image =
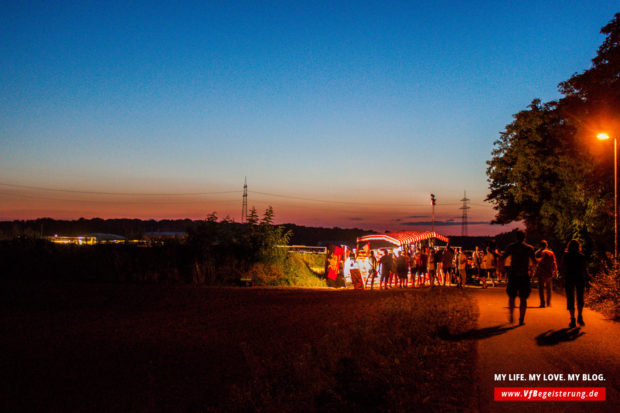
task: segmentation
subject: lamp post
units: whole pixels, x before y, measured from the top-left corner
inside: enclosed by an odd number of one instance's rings
[[[435,195],[431,193],[431,197],[432,213],[432,232],[434,232],[435,222],[435,211],[436,199]]]
[[[618,182],[617,159],[617,140],[614,135],[614,257],[617,261],[618,257]],[[598,133],[597,138],[602,140],[606,140],[610,139],[609,135],[605,133]]]

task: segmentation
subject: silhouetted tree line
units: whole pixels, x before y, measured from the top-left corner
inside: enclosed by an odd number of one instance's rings
[[[189,233],[185,241],[171,240],[162,244],[148,247],[126,244],[72,245],[59,245],[35,236],[21,235],[12,239],[0,241],[0,274],[6,278],[29,280],[33,279],[117,282],[154,282],[224,284],[236,283],[256,263],[276,265],[286,257],[286,251],[275,246],[288,244],[291,233],[283,228],[273,225],[273,210],[270,206],[260,219],[253,207],[246,224],[235,224],[227,219],[219,221],[214,212],[203,221],[189,221],[184,229]]]
[[[81,218],[77,220],[57,220],[50,218],[42,218],[33,220],[0,221],[0,239],[11,239],[21,236],[33,237],[57,235],[72,236],[85,235],[95,233],[107,233],[121,235],[129,239],[141,239],[148,232],[183,232],[197,221],[188,219],[178,220],[150,220],[128,219],[103,219],[99,218],[87,219]]]
[[[106,233],[120,235],[130,239],[142,239],[145,233],[154,232],[186,232],[190,228],[200,224],[200,220],[181,219],[175,220],[106,219],[96,218],[91,219],[65,220],[57,220],[50,218],[41,218],[33,220],[0,221],[0,239],[8,240],[25,236],[31,238],[54,235],[75,236],[97,233]],[[283,224],[284,230],[292,232],[290,243],[297,245],[307,245],[311,246],[324,245],[328,242],[354,245],[357,238],[375,232],[356,228],[352,229],[313,227],[309,227],[292,224]],[[220,220],[222,226],[230,226],[232,231],[238,231],[244,225],[228,219]]]

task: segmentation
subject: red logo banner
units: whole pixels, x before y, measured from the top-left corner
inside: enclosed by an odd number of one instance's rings
[[[606,401],[605,387],[536,387],[530,388],[508,387],[496,387],[494,390],[494,400],[497,401]]]

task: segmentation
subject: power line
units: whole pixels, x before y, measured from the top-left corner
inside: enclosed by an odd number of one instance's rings
[[[150,199],[147,201],[123,200],[112,200],[108,199],[104,200],[66,198],[62,197],[58,198],[45,196],[14,193],[8,193],[0,191],[0,197],[13,197],[31,199],[50,201],[85,203],[100,204],[143,204],[147,202],[150,204],[168,204],[172,205],[177,204],[200,203],[204,203],[206,199],[188,199],[162,200]],[[213,201],[220,203],[227,202],[238,202],[238,200],[228,199],[218,199]]]
[[[238,190],[174,193],[132,192],[94,191],[84,190],[77,190],[62,188],[51,188],[35,186],[15,184],[0,182],[0,186],[19,189],[62,193],[66,193],[90,195],[127,196],[139,197],[140,196],[198,196],[243,193],[247,200],[247,193],[252,193],[254,194],[285,199],[332,204],[367,206],[422,207],[428,204],[404,203],[379,203],[331,200],[312,198],[257,191],[249,191],[245,192],[245,187],[243,192]],[[437,206],[454,206],[459,205],[456,203],[438,203]],[[43,197],[35,197],[39,199],[46,199]],[[472,204],[474,205],[483,206],[479,204]]]
[[[49,188],[33,186],[23,185],[4,183],[0,182],[0,186],[4,186],[9,187],[23,189],[37,190],[53,192],[74,193],[84,194],[99,195],[133,196],[193,196],[206,195],[223,194],[238,193],[241,192],[237,190],[233,191],[198,192],[190,193],[156,193],[126,192],[110,192],[96,191],[76,190],[56,188]]]
[[[427,204],[394,203],[371,203],[361,202],[345,201],[341,201],[318,199],[302,197],[270,193],[255,191],[249,191],[250,193],[287,199],[308,201],[311,202],[316,202],[336,204],[358,205],[377,206],[427,206]],[[453,204],[440,204],[440,206],[451,206],[459,205],[455,203]]]
[[[472,208],[468,206],[468,202],[471,200],[466,197],[466,191],[464,191],[464,197],[460,201],[464,204],[459,208],[463,211],[462,215],[462,219],[461,236],[467,236],[468,234],[468,221],[467,210]]]
[[[242,201],[241,223],[245,223],[247,220],[247,198],[248,194],[247,187],[247,177],[245,177],[244,180],[243,192]]]

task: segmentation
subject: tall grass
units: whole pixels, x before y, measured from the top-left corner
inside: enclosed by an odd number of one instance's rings
[[[326,281],[316,270],[319,261],[324,260],[324,256],[319,256],[311,254],[292,253],[288,253],[273,263],[256,263],[249,270],[248,277],[252,279],[254,285],[265,286],[286,286],[309,287],[327,287]]]
[[[473,327],[477,316],[476,307],[465,293],[456,290],[436,289],[432,291],[413,291],[368,292],[364,294],[377,294],[378,299],[368,303],[366,308],[355,307],[354,312],[337,314],[320,339],[297,348],[273,347],[269,354],[256,352],[251,343],[242,343],[242,353],[248,366],[250,379],[245,383],[233,386],[225,404],[218,408],[222,411],[421,411],[465,410],[472,402],[471,367],[474,363],[475,347],[472,341],[442,340],[441,330],[459,335]],[[351,291],[342,294],[358,293]]]

